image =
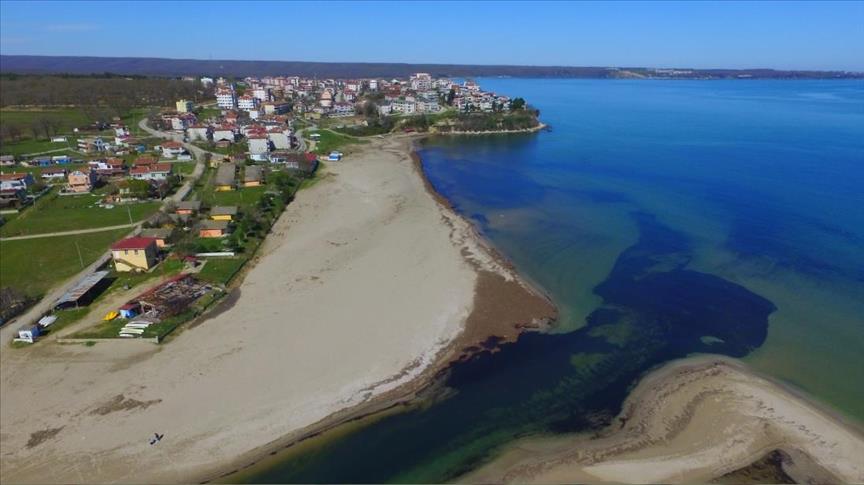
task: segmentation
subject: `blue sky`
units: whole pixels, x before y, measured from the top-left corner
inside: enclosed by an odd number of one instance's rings
[[[250,3],[217,0],[206,2],[70,2],[0,1],[0,54],[73,55],[268,60],[603,66],[710,67],[728,68],[831,69],[864,71],[864,1],[836,2],[542,2],[360,2],[308,3],[255,1]]]

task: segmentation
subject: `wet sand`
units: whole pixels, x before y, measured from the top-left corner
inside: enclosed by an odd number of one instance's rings
[[[410,156],[411,137],[391,137],[362,144],[343,162],[330,165],[321,181],[300,193],[279,220],[231,302],[161,346],[132,341],[101,343],[91,347],[44,342],[27,349],[0,351],[0,438],[3,481],[21,483],[145,482],[165,483],[207,480],[245,466],[281,446],[355,418],[408,402],[450,363],[499,340],[512,340],[525,328],[543,328],[557,313],[547,298],[529,286],[477,236],[470,224],[433,198]],[[158,445],[147,444],[154,432],[166,434]]]
[[[613,425],[599,434],[529,438],[515,443],[496,459],[458,480],[467,483],[573,483],[697,483],[725,477],[741,478],[754,472],[753,464],[775,450],[781,450],[784,456],[783,473],[800,482],[825,483],[864,483],[864,434],[854,425],[826,412],[819,406],[779,384],[753,374],[736,360],[712,356],[702,356],[671,363],[645,377],[630,395]]]

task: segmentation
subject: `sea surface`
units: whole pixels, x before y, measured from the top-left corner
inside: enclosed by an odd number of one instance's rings
[[[472,469],[515,438],[536,434],[592,431],[609,423],[639,376],[664,362],[698,353],[717,353],[741,358],[755,369],[801,390],[852,420],[864,422],[864,85],[858,81],[650,81],[480,79],[483,88],[528,99],[551,129],[537,134],[430,139],[419,152],[431,183],[529,278],[546,289],[563,313],[558,327],[550,334],[526,334],[516,343],[454,367],[433,402],[351,425],[308,441],[237,480],[264,482],[443,482]]]

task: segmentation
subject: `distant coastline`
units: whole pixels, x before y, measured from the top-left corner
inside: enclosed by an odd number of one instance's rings
[[[706,69],[621,66],[548,66],[433,64],[421,63],[378,63],[216,60],[130,57],[8,55],[0,55],[0,73],[37,74],[65,74],[84,75],[110,73],[121,75],[138,75],[162,77],[213,75],[234,77],[280,75],[289,72],[295,75],[339,78],[366,77],[405,77],[414,72],[430,72],[437,76],[460,77],[584,78],[593,79],[853,79],[864,79],[864,72],[760,69]]]

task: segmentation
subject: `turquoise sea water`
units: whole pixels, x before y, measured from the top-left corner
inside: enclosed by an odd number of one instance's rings
[[[639,376],[665,361],[703,351],[736,356],[763,372],[791,384],[851,418],[864,421],[864,209],[864,84],[853,81],[634,81],[482,79],[484,88],[529,99],[552,129],[538,134],[429,140],[420,152],[429,180],[528,276],[549,292],[563,312],[558,329],[549,335],[530,334],[495,354],[483,355],[453,368],[445,384],[451,391],[433,404],[394,415],[311,444],[248,478],[253,481],[290,482],[440,482],[464,473],[515,438],[532,434],[591,430],[608,423]]]

